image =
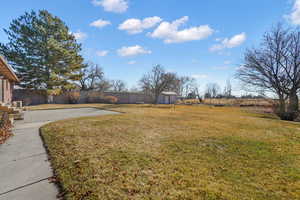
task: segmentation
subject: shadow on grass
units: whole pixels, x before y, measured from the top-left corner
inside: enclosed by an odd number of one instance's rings
[[[270,114],[268,115],[262,115],[257,117],[260,118],[274,120],[280,120],[277,116]]]

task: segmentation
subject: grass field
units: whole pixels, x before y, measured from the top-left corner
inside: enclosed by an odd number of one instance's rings
[[[271,115],[253,113],[233,107],[181,106],[171,107],[167,106],[121,105],[109,109],[124,112],[124,114],[109,116],[89,117],[59,121],[42,127],[42,135],[50,153],[51,161],[66,200],[85,199],[93,200],[100,199],[192,199],[221,200],[229,199],[246,200],[260,199],[265,200],[300,199],[300,123],[280,121]]]

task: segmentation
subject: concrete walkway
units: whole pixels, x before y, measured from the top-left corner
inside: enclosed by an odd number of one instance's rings
[[[25,120],[17,122],[13,131],[15,135],[9,139],[6,143],[0,146],[0,200],[55,200],[58,193],[56,186],[52,183],[49,183],[48,178],[52,177],[53,173],[45,150],[39,134],[39,128],[44,125],[50,122],[69,118],[113,114],[117,114],[114,112],[100,110],[92,108],[83,108],[79,109],[48,110],[38,111],[30,111],[25,113]]]

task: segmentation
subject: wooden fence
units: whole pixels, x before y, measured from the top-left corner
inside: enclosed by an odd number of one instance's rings
[[[80,96],[78,100],[78,103],[92,103],[90,102],[89,101],[89,97],[92,96],[99,96],[99,102],[92,102],[95,103],[101,103],[100,98],[100,97],[107,96],[112,96],[117,97],[118,100],[117,103],[121,104],[125,104],[148,103],[152,103],[152,96],[141,93],[125,92],[108,92],[86,91],[80,91]],[[45,92],[44,91],[36,90],[32,90],[18,89],[13,91],[13,100],[16,101],[22,101],[25,106],[29,105],[33,105],[46,104],[47,102],[47,97]],[[53,103],[58,104],[68,104],[69,100],[68,93],[66,93],[56,96],[53,97]]]

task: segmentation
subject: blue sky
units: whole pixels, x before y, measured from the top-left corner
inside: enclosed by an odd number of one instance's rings
[[[124,80],[130,87],[134,86],[145,72],[149,71],[154,64],[161,64],[169,71],[176,72],[181,75],[194,76],[203,87],[209,82],[216,82],[223,86],[226,80],[232,78],[236,68],[241,64],[244,50],[258,44],[264,32],[278,22],[300,25],[300,1],[290,0],[192,0],[185,1],[173,0],[64,0],[43,1],[39,0],[19,0],[17,1],[6,1],[1,4],[0,21],[0,42],[6,42],[7,38],[2,29],[8,28],[11,21],[21,15],[26,11],[44,9],[61,18],[69,27],[72,33],[76,35],[83,46],[82,54],[86,60],[95,62],[103,67],[107,78]]]

